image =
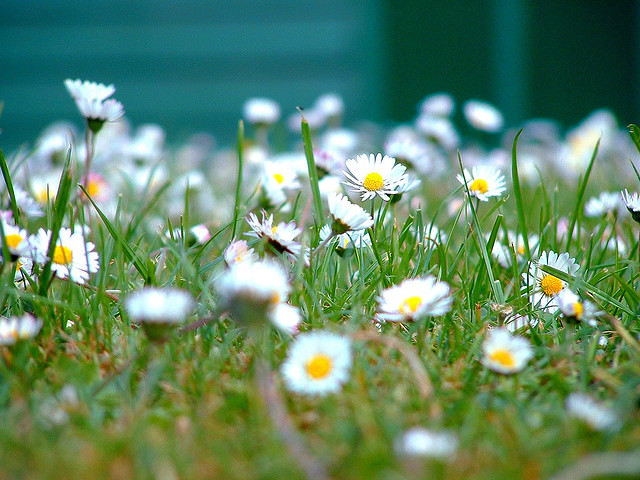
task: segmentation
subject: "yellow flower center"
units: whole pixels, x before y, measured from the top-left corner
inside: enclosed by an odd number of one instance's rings
[[[37,202],[43,205],[47,204],[49,200],[50,194],[50,193],[47,187],[46,186],[34,192],[34,197]]]
[[[542,279],[540,284],[542,292],[547,296],[550,297],[556,296],[564,287],[561,280],[554,276],[550,275],[545,275]]]
[[[399,307],[399,311],[404,314],[412,314],[416,312],[422,302],[422,298],[419,296],[413,296],[406,299],[401,303]]]
[[[332,360],[326,355],[322,353],[313,355],[306,363],[305,367],[307,374],[316,380],[324,378],[329,374],[332,368]]]
[[[489,359],[494,362],[506,367],[515,367],[515,359],[513,353],[506,349],[497,349],[489,355]]]
[[[16,249],[18,245],[23,241],[23,237],[21,235],[17,234],[10,234],[5,236],[5,240],[8,247]]]
[[[90,180],[88,183],[87,188],[87,192],[92,198],[99,195],[102,189],[102,182],[98,180],[98,181],[94,180]]]
[[[375,191],[379,190],[383,187],[384,183],[382,176],[378,173],[374,172],[370,172],[372,173],[367,174],[364,180],[363,185],[367,190],[371,191]]]
[[[278,184],[282,184],[284,181],[284,177],[283,175],[279,173],[275,173],[273,176],[273,177],[276,181]]]
[[[483,194],[487,192],[488,190],[488,182],[483,179],[475,179],[469,186],[469,190],[472,192],[477,192]]]
[[[573,303],[573,306],[576,318],[580,318],[582,315],[584,311],[584,308],[582,303],[580,302],[577,302]]]
[[[62,246],[56,246],[54,250],[53,257],[53,262],[57,264],[63,265],[67,265],[71,263],[73,256],[71,251],[68,247]]]

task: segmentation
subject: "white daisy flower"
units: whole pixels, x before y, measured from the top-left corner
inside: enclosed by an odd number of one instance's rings
[[[443,117],[450,117],[453,113],[455,109],[455,101],[451,95],[447,93],[435,93],[437,94],[432,94],[423,99],[419,106],[419,110],[421,114]]]
[[[281,266],[271,261],[242,261],[233,264],[219,279],[217,283],[217,291],[220,297],[221,307],[230,310],[234,320],[245,323],[261,323],[265,321],[267,313],[279,303],[285,302],[291,289],[287,275]]]
[[[211,234],[207,226],[203,224],[198,224],[190,227],[189,232],[190,236],[194,239],[195,244],[199,245],[203,245],[212,238]]]
[[[105,121],[114,121],[124,115],[124,109],[121,103],[113,99],[108,99],[115,91],[115,87],[111,85],[106,86],[102,84],[98,84],[93,82],[67,79],[64,82],[67,89],[73,98],[80,112],[87,120],[89,126],[95,133],[101,128]]]
[[[16,202],[20,210],[28,217],[41,217],[45,215],[38,201],[32,197],[29,193],[18,186],[14,184],[14,190]]]
[[[606,192],[601,192],[599,196],[597,197],[590,198],[585,205],[585,215],[588,217],[599,217],[610,213],[618,215],[622,207],[618,193]]]
[[[287,389],[297,393],[311,395],[324,395],[339,391],[344,383],[349,379],[352,362],[352,349],[350,340],[346,337],[328,332],[317,331],[299,335],[290,347],[286,359],[281,368],[281,372]]]
[[[244,240],[236,240],[231,243],[225,250],[223,254],[225,262],[229,267],[237,263],[245,261],[254,261],[254,252],[253,248],[249,248],[247,242]]]
[[[10,253],[14,258],[22,255],[28,255],[31,249],[28,232],[15,225],[11,224],[4,220],[2,220],[2,230],[3,228],[4,241]],[[0,249],[0,258],[3,252]]]
[[[97,252],[93,251],[95,247],[92,242],[85,242],[83,233],[79,231],[73,232],[68,228],[61,228],[58,237],[51,260],[52,264],[52,270],[58,278],[62,279],[69,278],[76,283],[83,284],[89,279],[89,273],[94,273],[98,271],[99,267],[99,256]],[[38,251],[45,255],[48,250],[51,237],[51,231],[40,229],[35,240]]]
[[[507,233],[507,245],[495,241],[492,254],[503,268],[511,268],[512,264],[512,256],[514,253],[518,262],[523,261],[525,258],[526,250],[523,236],[510,230]],[[539,241],[538,235],[532,234],[528,237],[529,250],[532,256],[537,256]]]
[[[425,457],[443,459],[451,458],[457,451],[459,442],[458,437],[454,432],[447,430],[432,430],[421,427],[412,427],[398,436],[394,442],[394,449],[397,455],[401,456],[416,457]]]
[[[488,368],[499,373],[506,374],[510,374],[518,372],[522,370],[533,356],[533,350],[530,343],[526,338],[518,336],[513,336],[507,329],[501,328],[493,329],[483,343],[483,356],[482,363]]]
[[[377,320],[384,321],[410,322],[419,320],[427,316],[435,316],[442,315],[451,310],[452,300],[448,283],[439,281],[434,277],[430,275],[423,278],[407,279],[397,285],[384,289],[377,298],[378,306]]]
[[[137,290],[128,295],[125,302],[125,309],[133,321],[140,323],[162,323],[175,324],[182,323],[192,311],[194,305],[192,296],[186,291],[174,288],[150,287],[146,287]]]
[[[336,247],[339,253],[349,248],[359,248],[371,245],[371,240],[367,231],[363,229],[361,230],[347,232],[334,236],[336,243]],[[321,229],[319,237],[322,243],[330,236],[334,234],[329,225],[324,225]]]
[[[374,222],[370,214],[358,205],[351,203],[347,197],[339,193],[335,194],[329,194],[327,201],[332,221],[331,227],[333,232],[337,234],[342,234],[349,231],[355,231],[365,229],[373,226]]]
[[[279,303],[269,310],[268,317],[272,324],[281,331],[290,335],[294,335],[298,333],[299,326],[302,321],[300,310],[296,307],[286,303]]]
[[[356,159],[348,159],[345,164],[346,168],[343,172],[346,178],[344,184],[357,192],[361,193],[362,200],[372,199],[377,195],[385,201],[389,201],[389,195],[397,193],[397,188],[406,178],[405,167],[396,163],[394,158],[379,153],[376,155],[372,154],[368,155],[358,155]]]
[[[314,109],[320,112],[328,119],[340,118],[344,112],[344,102],[341,96],[335,93],[328,93],[319,97],[314,104]]]
[[[588,300],[582,300],[573,292],[567,288],[565,288],[560,292],[556,298],[558,304],[558,308],[565,317],[584,322],[593,327],[597,327],[597,317],[603,314],[597,307],[597,306]]]
[[[503,326],[510,332],[512,333],[534,327],[538,325],[538,319],[531,317],[527,315],[520,315],[516,314],[507,318]]]
[[[247,232],[246,235],[252,236],[264,240],[279,253],[286,253],[290,259],[295,261],[302,252],[302,245],[294,239],[302,232],[302,229],[296,227],[294,222],[285,223],[281,222],[276,225],[273,224],[273,215],[266,216],[266,212],[262,211],[262,221],[259,221],[257,217],[254,213],[250,213],[247,219],[248,224],[252,228],[252,232]],[[306,251],[305,253],[305,262],[306,260]]]
[[[246,101],[243,107],[243,114],[245,119],[249,122],[255,125],[261,125],[268,126],[272,125],[278,121],[281,113],[278,103],[273,100],[266,98],[260,98],[256,97]]]
[[[618,424],[618,418],[615,412],[601,403],[595,400],[589,395],[582,393],[571,393],[566,399],[565,403],[568,414],[577,418],[585,422],[593,429],[598,431],[611,430],[616,428]]]
[[[552,251],[547,252],[543,252],[537,262],[531,262],[528,274],[524,273],[523,278],[532,289],[533,287],[531,301],[533,305],[548,312],[556,312],[558,308],[557,296],[566,286],[566,282],[542,270],[541,266],[549,266],[570,275],[575,275],[579,269],[579,265],[566,252],[560,255]]]
[[[271,184],[275,187],[287,190],[296,190],[301,188],[301,185],[297,177],[297,173],[292,167],[291,162],[280,162],[266,161],[264,164],[264,182]]]
[[[461,141],[458,133],[450,119],[432,115],[422,114],[416,119],[415,126],[419,133],[430,142],[439,145],[448,152],[455,150],[459,146]]]
[[[628,211],[631,213],[632,217],[636,222],[640,222],[640,196],[637,191],[630,194],[625,188],[624,192],[621,192],[622,198]]]
[[[4,317],[0,317],[0,346],[9,346],[15,344],[17,341],[22,340],[30,339],[36,336],[40,331],[43,325],[43,321],[38,319],[27,313],[25,313],[21,316],[13,316],[9,318]]]
[[[466,120],[475,128],[485,132],[494,133],[502,130],[504,123],[504,119],[500,111],[492,105],[488,103],[474,100],[470,100],[465,103],[463,107],[463,112]]]
[[[506,189],[506,181],[504,176],[501,171],[489,165],[479,165],[473,167],[471,173],[466,169],[464,169],[464,177],[458,173],[457,178],[461,184],[467,184],[470,195],[475,197],[482,201],[488,201],[490,197],[495,197],[502,196]]]

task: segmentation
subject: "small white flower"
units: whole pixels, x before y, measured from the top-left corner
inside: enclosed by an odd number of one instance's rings
[[[601,192],[599,196],[591,198],[588,200],[585,206],[585,215],[588,217],[599,217],[609,213],[618,214],[622,207],[618,193],[606,192]]]
[[[105,121],[112,121],[116,120],[124,115],[124,109],[121,103],[113,99],[108,99],[115,91],[115,87],[112,85],[107,86],[92,82],[66,79],[64,83],[75,102],[82,115],[89,121],[90,127],[92,121],[97,123],[101,127]]]
[[[345,250],[349,248],[359,248],[371,245],[371,240],[367,231],[363,229],[364,230],[350,231],[334,236],[334,241],[336,241],[336,248],[340,250]],[[328,225],[324,225],[320,232],[320,238],[321,242],[325,241],[333,233],[331,229]]]
[[[593,430],[601,431],[614,429],[618,424],[618,420],[617,416],[613,410],[605,406],[588,395],[583,393],[571,393],[566,400],[566,408],[569,415],[576,417],[588,424]]]
[[[443,459],[451,458],[457,451],[459,442],[458,437],[454,432],[447,430],[434,431],[421,427],[412,427],[397,437],[394,443],[394,449],[399,456],[418,457],[425,457]]]
[[[529,272],[523,274],[524,281],[532,288],[531,302],[534,306],[552,313],[558,310],[557,296],[566,286],[566,282],[550,274],[543,271],[542,266],[549,266],[566,273],[570,275],[575,275],[579,269],[579,265],[566,252],[559,255],[552,251],[542,253],[538,261],[530,263]]]
[[[341,117],[344,112],[344,101],[340,95],[333,93],[328,93],[319,97],[315,102],[314,108],[322,113],[327,118],[332,118]]]
[[[428,96],[420,103],[419,110],[422,114],[444,117],[450,117],[454,111],[455,107],[455,102],[452,96],[447,93],[436,93]]]
[[[243,107],[244,118],[249,122],[256,125],[263,125],[268,126],[277,122],[280,117],[280,107],[276,101],[266,98],[259,98],[255,97],[246,101]]]
[[[631,213],[632,217],[636,222],[640,222],[640,196],[637,191],[630,194],[625,188],[624,192],[621,192],[622,198],[628,211]]]
[[[149,287],[145,287],[129,294],[125,302],[126,311],[134,322],[141,323],[168,324],[178,324],[184,322],[193,309],[194,305],[192,296],[186,291],[174,288]]]
[[[341,194],[328,194],[328,203],[330,214],[333,220],[331,227],[334,233],[338,234],[342,234],[349,231],[355,231],[365,229],[371,227],[374,223],[371,215],[358,205],[351,203],[347,197]]]
[[[4,220],[0,220],[2,224],[3,233],[4,237],[4,241],[10,254],[15,257],[23,255],[28,255],[31,249],[28,232],[15,225],[11,224]],[[0,249],[0,258],[3,252]]]
[[[262,221],[259,221],[257,217],[254,213],[250,213],[247,221],[252,231],[245,234],[261,239],[265,239],[269,245],[275,249],[278,253],[286,253],[291,260],[295,261],[302,252],[302,245],[294,239],[302,232],[302,229],[296,227],[294,222],[285,223],[281,222],[276,225],[273,224],[273,215],[266,216],[266,212],[262,211]],[[305,263],[306,261],[306,251],[305,253]]]
[[[558,304],[559,309],[565,317],[584,322],[593,327],[597,327],[597,317],[602,314],[595,304],[587,300],[582,300],[573,292],[567,288],[564,288],[558,295],[556,299]]]
[[[254,252],[253,248],[249,248],[247,242],[244,240],[236,240],[231,243],[225,250],[223,255],[225,261],[228,266],[231,266],[237,263],[245,261],[253,261],[254,257]]]
[[[470,195],[475,197],[482,201],[488,201],[489,197],[493,197],[502,196],[506,189],[506,183],[505,178],[501,171],[490,165],[480,165],[472,167],[472,174],[466,169],[464,169],[464,177],[458,173],[457,178],[462,185],[466,183]]]
[[[89,278],[89,273],[94,273],[98,271],[99,267],[99,257],[98,253],[94,251],[95,245],[91,242],[85,242],[84,236],[82,232],[78,231],[72,233],[69,228],[61,228],[58,237],[51,260],[52,264],[52,270],[58,278],[64,279],[69,277],[73,281],[80,284],[84,284]],[[35,259],[47,254],[51,237],[51,231],[40,229],[37,234],[35,242],[38,252]]]
[[[421,114],[416,120],[415,125],[420,134],[430,142],[437,144],[447,151],[454,151],[460,144],[460,137],[458,133],[450,119],[427,114]]]
[[[493,133],[500,131],[504,125],[504,119],[500,111],[493,106],[485,102],[470,100],[465,103],[463,107],[464,116],[469,123],[475,128],[482,131]]]
[[[377,195],[385,201],[389,201],[389,196],[398,192],[397,188],[406,178],[405,167],[396,163],[394,158],[379,153],[376,155],[372,154],[368,155],[358,155],[356,159],[348,159],[345,164],[346,168],[343,172],[346,178],[345,185],[357,192],[361,193],[362,200],[372,199]]]
[[[527,315],[520,315],[516,314],[509,317],[505,320],[504,326],[508,331],[512,333],[534,327],[538,325],[538,319],[531,317]]]
[[[490,332],[489,336],[483,343],[483,356],[482,363],[488,368],[499,373],[506,374],[510,374],[518,372],[522,370],[533,356],[533,351],[530,343],[526,338],[518,336],[513,336],[507,329],[501,328],[496,328]]]
[[[296,307],[286,303],[279,303],[270,310],[268,316],[272,324],[281,331],[290,335],[294,335],[298,333],[298,328],[302,320],[300,310]]]
[[[452,304],[449,287],[447,283],[439,281],[434,277],[430,275],[422,278],[407,279],[397,285],[384,289],[377,298],[379,305],[376,317],[382,321],[410,322],[419,320],[427,316],[438,316],[450,311]]]
[[[290,347],[286,359],[281,368],[281,372],[286,386],[289,390],[297,393],[311,395],[324,395],[339,391],[344,383],[349,379],[352,362],[351,342],[347,337],[327,332],[317,331],[298,335]]]
[[[22,340],[30,339],[36,336],[40,331],[43,325],[43,321],[38,319],[27,313],[26,313],[21,316],[13,316],[9,318],[4,317],[0,317],[0,346],[7,346],[15,344],[17,341]]]
[[[211,239],[211,234],[209,230],[206,225],[202,224],[198,224],[191,227],[189,230],[190,235],[195,239],[195,244],[200,245],[204,244]]]

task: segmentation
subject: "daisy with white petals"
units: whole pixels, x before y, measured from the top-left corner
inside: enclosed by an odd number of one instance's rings
[[[348,187],[361,194],[362,200],[372,199],[377,195],[384,200],[388,201],[392,195],[398,192],[398,186],[406,180],[406,167],[396,163],[394,158],[379,153],[376,155],[372,154],[368,155],[358,155],[356,159],[348,159],[345,164],[346,168],[343,172],[346,178],[344,184]]]
[[[404,457],[423,457],[445,459],[452,457],[457,451],[459,442],[458,437],[454,432],[447,430],[432,430],[421,427],[412,427],[397,437],[394,443],[394,449],[397,455]]]
[[[43,324],[42,320],[37,319],[28,313],[26,313],[21,316],[13,316],[9,318],[4,317],[0,317],[0,346],[8,346],[13,345],[20,340],[24,340],[32,338],[36,336],[42,328]]]
[[[492,105],[488,103],[475,100],[470,100],[465,103],[463,107],[463,112],[466,120],[475,128],[481,131],[492,133],[502,130],[504,123],[504,118],[500,111]]]
[[[250,213],[247,221],[252,231],[245,234],[260,239],[265,239],[268,244],[279,253],[286,253],[292,261],[295,261],[302,252],[302,245],[294,239],[302,232],[302,228],[297,228],[295,222],[281,222],[274,226],[273,215],[266,216],[266,212],[262,211],[262,221],[260,221],[254,213]],[[306,260],[306,251],[305,253],[305,262]]]
[[[89,274],[97,272],[99,268],[99,257],[98,253],[94,251],[95,245],[91,242],[86,242],[83,233],[77,229],[74,233],[68,228],[61,228],[58,237],[51,260],[52,264],[51,268],[57,277],[62,279],[69,278],[76,283],[83,284],[89,279]],[[48,250],[51,239],[51,231],[40,229],[37,234],[34,240],[37,249],[41,255],[45,255]]]
[[[30,250],[29,236],[26,230],[2,220],[2,228],[4,237],[4,241],[11,256],[16,257],[29,254]],[[0,249],[0,259],[2,255],[2,251]]]
[[[565,288],[557,295],[557,301],[559,309],[566,318],[584,322],[593,327],[597,327],[597,317],[603,314],[597,307],[597,306],[588,300],[582,300],[573,292],[567,288]]]
[[[567,398],[565,403],[568,414],[581,420],[588,424],[593,430],[602,431],[615,429],[618,424],[618,418],[615,412],[610,408],[597,401],[587,394],[581,393],[571,393]]]
[[[378,308],[377,319],[383,321],[408,322],[419,320],[427,316],[435,316],[442,315],[451,310],[452,300],[448,283],[439,281],[434,277],[430,275],[424,278],[405,279],[402,283],[383,290],[377,300],[379,304]]]
[[[370,214],[366,212],[363,208],[358,205],[351,203],[347,197],[339,193],[329,194],[327,199],[332,222],[331,229],[336,234],[342,234],[349,231],[355,231],[365,229],[373,226],[373,220]]]
[[[633,220],[640,223],[640,196],[637,191],[630,194],[625,188],[624,192],[621,192],[622,198],[629,213],[631,213]]]
[[[575,275],[579,269],[579,265],[566,252],[560,255],[552,251],[547,252],[543,252],[537,262],[531,262],[528,274],[523,274],[523,278],[532,289],[532,294],[531,301],[533,305],[546,311],[552,313],[558,310],[557,296],[566,286],[566,282],[549,273],[545,272],[542,267],[549,266],[570,275]]]
[[[113,99],[107,99],[115,93],[115,87],[111,85],[106,86],[100,83],[86,81],[66,79],[64,83],[67,89],[74,100],[80,112],[86,119],[90,129],[94,132],[98,132],[106,121],[114,121],[124,115],[124,109],[121,103]]]
[[[327,332],[318,331],[299,335],[290,347],[286,359],[281,368],[281,372],[287,389],[297,393],[311,395],[324,395],[337,392],[349,378],[352,364],[352,350],[350,340],[343,336]]]
[[[506,183],[505,178],[501,171],[489,165],[479,165],[473,167],[471,173],[466,169],[464,169],[464,177],[458,173],[457,178],[462,185],[466,183],[470,195],[475,197],[482,201],[488,201],[490,197],[497,197],[502,196],[506,189]]]
[[[507,329],[501,328],[497,328],[492,330],[488,337],[483,343],[483,356],[482,363],[488,368],[499,373],[506,374],[516,373],[524,369],[529,360],[533,357],[533,350],[530,343],[526,338],[512,335]]]
[[[585,205],[585,216],[590,217],[598,217],[606,215],[610,213],[616,215],[618,214],[623,207],[620,197],[618,193],[606,192],[601,192],[599,196],[590,198]]]
[[[148,337],[152,340],[164,340],[172,329],[185,321],[193,309],[194,305],[192,296],[186,291],[169,287],[165,288],[157,287],[145,287],[130,294],[125,301],[125,309],[134,322],[141,323]]]

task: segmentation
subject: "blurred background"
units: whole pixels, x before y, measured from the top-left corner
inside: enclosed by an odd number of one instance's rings
[[[123,103],[132,125],[154,122],[166,128],[169,142],[178,142],[198,131],[211,132],[220,143],[233,142],[244,101],[253,96],[271,97],[280,103],[284,117],[294,112],[297,105],[311,105],[319,95],[333,91],[345,98],[345,124],[363,120],[385,123],[413,121],[418,103],[429,94],[448,91],[460,104],[469,99],[487,100],[503,111],[508,127],[534,117],[555,118],[565,127],[575,124],[597,108],[611,108],[622,125],[640,121],[640,95],[637,82],[640,74],[640,9],[637,1],[525,0],[452,1],[346,0],[234,0],[130,1],[113,0],[75,1],[1,0],[0,5],[0,100],[5,103],[0,119],[0,147],[6,152],[24,143],[33,144],[41,130],[55,120],[70,120],[80,126],[79,114],[63,83],[65,78],[89,80],[117,86],[115,98]]]

